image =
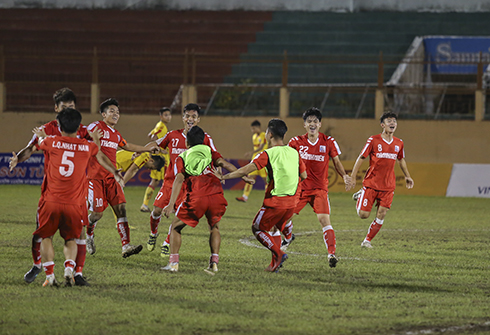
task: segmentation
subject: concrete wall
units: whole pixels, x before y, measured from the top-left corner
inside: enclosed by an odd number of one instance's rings
[[[396,136],[404,140],[407,162],[422,163],[490,163],[490,122],[458,121],[431,121],[399,120]],[[255,118],[245,117],[219,117],[203,116],[199,125],[212,136],[219,151],[227,158],[243,158],[245,152],[252,150],[250,124]],[[381,129],[377,121],[372,119],[324,119],[322,130],[335,137],[342,151],[341,160],[355,160],[369,136],[378,133]],[[0,117],[0,152],[7,152],[18,151],[26,145],[31,136],[31,129],[55,118],[54,113],[2,113]],[[117,128],[128,141],[137,144],[144,144],[148,142],[147,134],[153,127],[158,120],[158,116],[150,116],[126,115],[122,114]],[[304,134],[303,121],[299,118],[286,118],[289,130],[285,137],[288,139],[294,136]],[[176,129],[183,127],[181,117],[175,114],[169,128]],[[83,123],[87,124],[98,119],[98,115],[83,114]],[[264,128],[268,121],[268,116],[259,118]]]
[[[160,0],[2,0],[0,4],[0,8],[23,7],[68,8],[98,8],[147,9],[198,10],[259,10],[272,11],[279,10],[324,11],[352,12],[359,11],[378,11],[382,10],[393,11],[401,11],[472,12],[490,11],[490,1],[486,0],[386,0],[271,0],[264,1],[260,0]]]

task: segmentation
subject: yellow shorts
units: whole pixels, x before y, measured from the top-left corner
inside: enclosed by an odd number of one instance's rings
[[[267,172],[265,168],[260,169],[262,170],[256,170],[249,174],[249,176],[257,176],[257,175],[265,179],[266,177],[267,179]]]

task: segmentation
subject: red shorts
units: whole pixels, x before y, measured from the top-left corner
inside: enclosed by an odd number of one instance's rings
[[[265,231],[269,231],[275,226],[282,231],[285,225],[290,219],[294,213],[294,208],[280,209],[273,208],[269,207],[262,207],[256,215],[253,221],[253,225],[256,229]]]
[[[153,206],[155,207],[164,208],[168,205],[171,195],[172,191],[173,183],[172,181],[164,181],[164,182],[160,190],[156,196],[155,199]],[[179,205],[184,199],[184,195],[183,188],[182,188],[177,198],[177,200],[175,204],[174,209],[178,209],[177,208]]]
[[[295,208],[294,213],[297,214],[307,205],[305,204],[310,204],[316,214],[330,214],[330,205],[327,191],[319,189],[312,192],[308,192],[308,195],[304,195],[304,191],[301,192],[300,199],[298,203]]]
[[[114,206],[127,202],[126,201],[122,187],[119,184],[114,178],[108,178],[106,179],[89,179],[88,199],[89,205],[89,210],[95,212],[103,212],[109,205]]]
[[[377,206],[385,207],[389,209],[391,206],[393,200],[394,192],[392,191],[378,191],[367,187],[363,187],[360,195],[357,202],[356,206],[357,212],[362,211],[370,212],[375,201],[377,202]]]
[[[82,226],[84,222],[88,221],[87,214],[87,209],[85,205],[62,204],[54,202],[41,202],[38,211],[38,218],[39,226],[33,234],[43,238],[47,238],[53,236],[59,228],[60,234],[64,240],[74,239],[79,238],[82,231]]]
[[[194,227],[198,224],[200,219],[205,215],[207,219],[209,226],[213,227],[217,223],[220,221],[226,210],[227,202],[222,193],[219,193],[208,196],[191,198],[190,200],[186,200],[181,203],[177,209],[176,214],[177,217],[188,226]]]

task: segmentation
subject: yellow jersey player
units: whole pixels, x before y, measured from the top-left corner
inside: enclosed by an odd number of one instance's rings
[[[154,192],[155,187],[159,186],[160,182],[164,179],[165,170],[169,163],[170,158],[168,153],[165,152],[161,154],[165,161],[165,165],[161,170],[157,170],[152,169],[150,173],[151,180],[145,192],[143,203],[140,209],[143,212],[151,212],[151,210],[148,206],[150,200]],[[167,126],[170,122],[172,117],[170,108],[166,107],[162,107],[159,111],[160,120],[153,129],[148,135],[150,139],[155,141],[163,137],[169,131]]]
[[[265,134],[261,129],[260,121],[256,120],[251,123],[251,131],[253,134],[252,138],[253,144],[253,151],[246,153],[246,157],[252,159],[258,154],[262,152],[268,148],[266,139]],[[246,202],[253,188],[253,185],[247,183],[244,188],[242,197],[237,197],[236,200],[242,202]],[[255,179],[257,175],[261,176],[267,188],[267,184],[266,180],[267,176],[266,168],[259,169],[261,170],[256,170],[249,174],[249,177]]]

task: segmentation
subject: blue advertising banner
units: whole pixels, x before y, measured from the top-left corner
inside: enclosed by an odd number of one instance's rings
[[[9,171],[9,161],[12,156],[11,153],[0,153],[0,184],[20,184],[41,185],[44,174],[44,154],[34,154],[26,161],[18,164],[12,171]]]
[[[428,36],[424,38],[424,43],[427,61],[432,62],[430,69],[432,73],[449,74],[477,74],[477,64],[480,60],[480,51],[482,54],[482,60],[484,64],[484,70],[490,62],[490,37],[436,36]],[[441,64],[433,64],[435,63],[443,63]]]

